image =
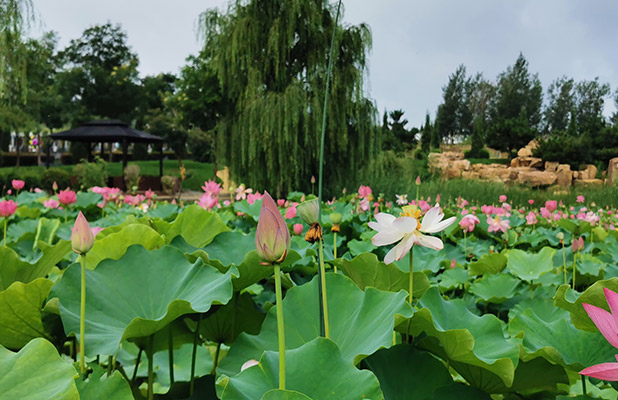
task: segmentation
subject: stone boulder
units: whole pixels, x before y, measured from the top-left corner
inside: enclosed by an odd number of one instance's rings
[[[556,172],[559,165],[560,165],[559,162],[546,161],[544,167],[545,171],[554,172]]]
[[[615,184],[618,179],[618,157],[609,160],[608,167],[607,175],[608,183],[611,184]]]
[[[543,171],[521,171],[518,175],[517,182],[523,184],[534,187],[551,186],[556,182],[557,178],[557,174],[553,172]]]
[[[479,173],[474,171],[462,171],[461,176],[462,179],[467,180],[473,180],[479,179]]]
[[[584,165],[583,170],[580,170],[579,177],[579,179],[595,179],[597,174],[597,170],[596,166],[590,164]]]
[[[563,187],[567,187],[571,186],[573,179],[573,171],[571,171],[570,165],[566,164],[561,164],[556,168],[557,180],[558,185]]]
[[[527,147],[526,147],[519,149],[518,154],[517,152],[518,157],[532,157],[533,155],[533,154],[532,150]]]

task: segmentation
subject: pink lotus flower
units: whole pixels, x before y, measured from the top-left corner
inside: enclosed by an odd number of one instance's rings
[[[217,196],[221,190],[221,185],[212,180],[210,180],[205,182],[204,186],[202,186],[202,190],[203,189],[205,193]]]
[[[145,197],[148,199],[152,199],[155,193],[150,189],[148,189],[145,193]]]
[[[60,203],[66,206],[70,205],[75,203],[77,199],[76,194],[75,192],[70,190],[71,189],[65,189],[67,190],[63,190],[58,193],[58,199]]]
[[[502,203],[506,202],[507,200],[507,196],[505,195],[500,195],[499,198],[499,202]]]
[[[294,218],[297,214],[297,211],[296,204],[295,204],[286,209],[285,216],[286,219],[290,219]]]
[[[481,208],[481,212],[486,215],[492,214],[493,212],[494,207],[490,205],[482,205]]]
[[[468,214],[463,217],[459,223],[460,227],[466,232],[470,232],[474,231],[476,224],[480,223],[480,220],[475,215],[471,214]]]
[[[251,193],[247,195],[247,201],[249,205],[251,205],[257,200],[258,200],[262,199],[262,195],[258,192],[254,193],[256,194]]]
[[[552,212],[556,210],[558,205],[557,201],[555,200],[548,200],[547,202],[546,200],[545,207],[546,207],[548,211]]]
[[[286,200],[284,199],[278,199],[277,202],[278,207],[282,208],[283,207],[285,206]]]
[[[18,191],[24,188],[25,183],[23,180],[13,179],[12,182],[12,187],[16,190]]]
[[[582,195],[578,195],[576,199],[576,202],[579,203],[584,203],[585,201],[585,197]]]
[[[528,225],[534,225],[538,223],[538,221],[535,213],[531,211],[526,216],[526,220]]]
[[[550,210],[549,210],[545,207],[541,207],[540,209],[542,217],[547,219],[551,219],[551,214]]]
[[[57,200],[53,199],[48,199],[43,202],[43,205],[47,208],[54,209],[58,208],[60,204]]]
[[[11,216],[15,213],[17,208],[17,204],[15,201],[11,200],[2,200],[4,201],[0,201],[0,217],[2,217],[7,218]]]
[[[219,201],[217,197],[213,197],[210,193],[204,193],[200,198],[197,203],[198,205],[204,209],[208,210],[212,210],[213,209],[218,205]]]
[[[577,238],[579,239],[574,239],[572,243],[571,248],[573,253],[580,251],[584,249],[584,242],[582,237]]]
[[[255,240],[256,250],[261,259],[267,264],[280,263],[284,261],[290,246],[291,241],[289,229],[274,201],[267,191],[263,197],[256,233]]]
[[[102,231],[105,228],[99,227],[92,227],[90,228],[92,233],[93,237],[96,237],[98,233]]]
[[[533,199],[529,199],[528,202],[530,205],[533,205],[535,201]]]
[[[488,231],[489,232],[495,232],[500,231],[504,233],[505,232],[510,228],[510,221],[507,219],[502,219],[499,215],[494,218],[487,216],[487,223],[489,224]]]
[[[94,235],[86,219],[80,210],[78,216],[72,229],[72,233],[71,237],[72,247],[73,251],[78,254],[84,254],[88,252],[92,247],[94,242]]]
[[[363,198],[367,198],[368,197],[372,194],[372,190],[369,186],[365,186],[361,185],[358,190],[358,193],[359,197]]]
[[[611,312],[611,313],[601,308],[585,303],[583,303],[583,307],[591,319],[604,337],[613,347],[618,348],[618,294],[609,289],[604,288],[604,293]],[[602,363],[586,368],[578,373],[580,374],[607,381],[618,381],[618,363]],[[618,362],[618,354],[616,358]]]
[[[367,198],[363,198],[359,203],[359,212],[365,212],[369,210],[370,208],[370,202]]]
[[[303,224],[298,223],[300,224],[294,224],[293,227],[293,231],[295,235],[302,235],[304,228]]]

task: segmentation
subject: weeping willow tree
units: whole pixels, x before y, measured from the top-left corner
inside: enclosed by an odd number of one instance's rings
[[[356,185],[360,170],[367,165],[379,148],[376,125],[376,112],[374,104],[364,96],[363,81],[366,70],[367,53],[371,45],[371,34],[367,25],[334,27],[336,6],[325,0],[238,0],[230,3],[226,15],[210,9],[201,15],[205,44],[204,54],[220,82],[224,105],[221,117],[216,127],[216,152],[218,163],[229,166],[233,179],[259,189],[267,189],[279,193],[310,188],[310,177],[318,174],[321,121],[331,36],[336,28],[334,60],[329,97],[325,153],[325,187],[330,189]]]
[[[0,0],[0,99],[10,104],[25,101],[27,89],[26,80],[26,52],[24,38],[24,34],[25,30],[34,19],[31,0]]]

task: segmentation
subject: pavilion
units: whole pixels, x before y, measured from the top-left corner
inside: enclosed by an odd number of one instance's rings
[[[118,143],[122,144],[123,157],[122,160],[122,168],[123,174],[127,164],[127,155],[129,143],[155,143],[159,144],[160,158],[159,167],[160,179],[163,175],[163,147],[164,139],[146,132],[141,131],[131,128],[128,124],[118,120],[95,120],[86,123],[79,127],[65,131],[50,134],[51,140],[60,140],[90,143],[101,143],[101,152],[103,155],[103,143]],[[47,168],[49,166],[50,154],[49,154],[51,146],[48,146]],[[126,189],[124,179],[122,179],[123,190]]]

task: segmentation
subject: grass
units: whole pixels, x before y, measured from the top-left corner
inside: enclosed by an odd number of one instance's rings
[[[205,181],[213,178],[213,164],[209,163],[202,163],[190,160],[184,160],[183,163],[186,169],[186,178],[183,184],[183,189],[196,190],[201,190],[201,187]],[[18,168],[12,167],[6,167],[0,168],[0,175],[4,176],[11,174],[27,179],[31,176],[36,176],[40,177],[45,170],[45,166],[22,166]],[[128,165],[135,164],[139,165],[141,175],[159,176],[159,161],[141,161],[129,162]],[[164,160],[163,167],[163,175],[167,175],[179,177],[180,173],[177,160]],[[122,176],[122,162],[106,163],[107,170],[110,176]],[[53,167],[63,169],[72,174],[75,165],[61,165]]]

